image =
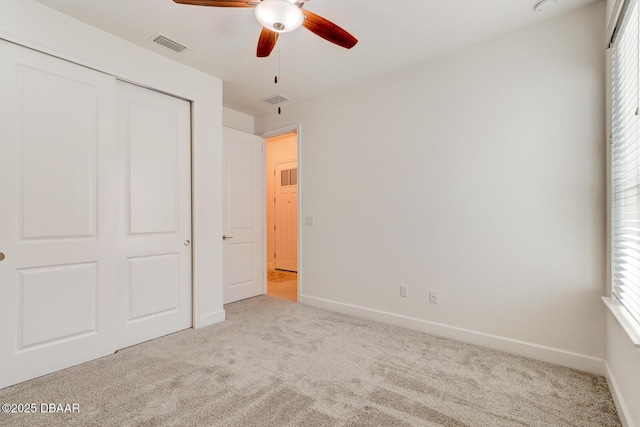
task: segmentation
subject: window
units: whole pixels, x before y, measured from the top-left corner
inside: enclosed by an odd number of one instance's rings
[[[638,0],[629,0],[625,6],[613,39],[612,50],[612,101],[611,150],[612,242],[612,293],[636,321],[640,323],[640,92],[639,82],[640,78],[640,20]]]
[[[282,170],[281,173],[281,186],[296,186],[297,184],[297,168],[293,168],[293,169]]]

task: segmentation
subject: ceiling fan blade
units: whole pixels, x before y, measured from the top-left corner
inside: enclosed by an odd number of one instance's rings
[[[263,28],[258,41],[257,52],[257,57],[268,57],[275,46],[276,42],[278,38],[278,33],[269,30],[265,28]]]
[[[203,6],[226,7],[243,7],[247,8],[251,7],[255,7],[255,2],[249,2],[245,0],[173,0],[175,3],[191,5]]]
[[[345,30],[333,23],[305,9],[301,9],[302,12],[306,19],[304,21],[302,25],[309,30],[328,41],[348,49],[352,48],[359,41]]]

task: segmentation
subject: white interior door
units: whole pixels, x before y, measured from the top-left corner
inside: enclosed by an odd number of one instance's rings
[[[0,263],[0,388],[112,353],[116,350],[117,321],[113,308],[116,304],[115,215],[115,127],[116,95],[114,78],[31,50],[0,41],[0,251],[4,257]]]
[[[297,182],[297,162],[288,162],[275,165],[275,223],[276,227],[275,234],[275,268],[278,269],[292,271],[297,271],[297,207],[298,203]]]
[[[264,229],[264,207],[265,203],[263,193],[264,186],[263,147],[264,142],[262,138],[227,128],[223,128],[224,155],[223,176],[223,215],[224,225],[223,248],[224,266],[223,275],[225,304],[265,293],[265,282]]]
[[[124,287],[121,305],[124,309],[124,329],[120,335],[119,348],[131,345],[187,328],[192,327],[192,289],[191,234],[190,105],[187,101],[119,81],[118,86],[118,138],[121,163],[120,174],[121,199],[118,217],[118,236],[119,278]]]

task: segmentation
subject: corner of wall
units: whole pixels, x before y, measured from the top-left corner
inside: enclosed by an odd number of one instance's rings
[[[243,113],[223,106],[223,111],[222,116],[223,126],[229,128],[252,134],[255,134],[255,126],[254,122],[255,120],[253,116]]]

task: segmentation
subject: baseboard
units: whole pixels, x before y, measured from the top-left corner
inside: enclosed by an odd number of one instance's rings
[[[628,410],[618,386],[617,382],[610,369],[608,364],[605,360],[605,376],[613,399],[621,422],[624,427],[635,427],[628,413]]]
[[[466,329],[407,316],[329,300],[304,295],[300,295],[299,303],[336,312],[346,314],[416,330],[442,337],[482,346],[523,356],[583,371],[602,376],[606,375],[605,363],[603,359],[527,342]]]
[[[197,329],[215,324],[224,321],[226,317],[226,313],[224,309],[221,310],[205,314],[196,319],[195,325],[195,329]]]

